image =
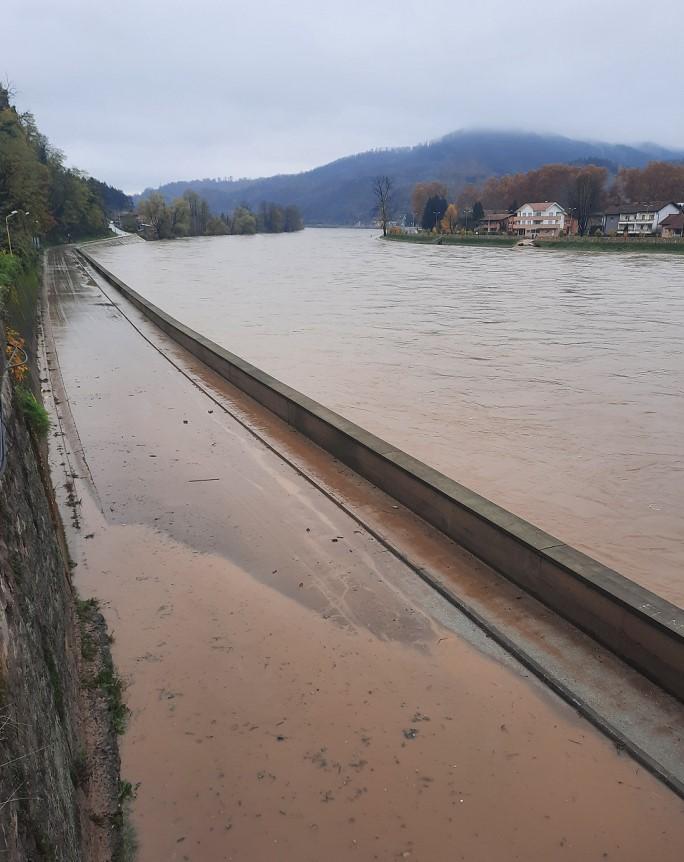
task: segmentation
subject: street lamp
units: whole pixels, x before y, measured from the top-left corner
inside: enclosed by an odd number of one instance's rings
[[[9,228],[9,219],[21,212],[17,210],[12,210],[6,217],[6,229],[8,242],[9,252],[11,256],[13,254],[12,250],[11,239]],[[22,214],[27,216],[30,215],[30,211],[26,211]]]

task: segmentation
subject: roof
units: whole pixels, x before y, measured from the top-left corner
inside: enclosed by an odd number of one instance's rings
[[[487,211],[481,221],[498,221],[510,218],[514,215],[508,212],[492,213],[487,213]]]
[[[674,228],[684,228],[684,213],[677,214],[672,214],[667,216],[660,224],[661,227]]]
[[[673,201],[667,201],[665,202],[653,202],[647,203],[645,202],[629,204],[615,205],[606,210],[606,215],[612,215],[629,214],[647,212],[657,212],[670,204],[677,206]]]
[[[565,212],[564,208],[560,206],[561,205],[554,201],[546,201],[542,202],[533,202],[524,204],[518,208],[518,212],[525,207],[530,207],[534,210],[542,210],[546,209],[551,206],[557,206],[564,212]]]

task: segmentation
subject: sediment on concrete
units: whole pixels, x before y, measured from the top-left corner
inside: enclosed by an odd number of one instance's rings
[[[438,530],[554,610],[683,702],[684,698],[684,611],[634,582],[488,500],[269,375],[174,319],[117,278],[85,251],[78,250],[85,260],[162,330],[210,368]]]

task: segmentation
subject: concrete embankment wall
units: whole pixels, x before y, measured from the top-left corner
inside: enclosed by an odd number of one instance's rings
[[[472,491],[286,385],[185,326],[135,292],[85,252],[80,253],[102,275],[166,333],[220,375],[460,545],[583,630],[669,692],[684,701],[684,611]]]

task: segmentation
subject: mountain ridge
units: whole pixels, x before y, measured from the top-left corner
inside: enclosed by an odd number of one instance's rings
[[[189,188],[203,195],[214,213],[229,212],[242,203],[254,208],[265,201],[298,206],[307,224],[345,225],[371,222],[374,204],[371,184],[374,177],[387,174],[394,179],[396,209],[401,213],[408,211],[410,190],[417,181],[438,180],[447,184],[450,195],[454,197],[468,184],[480,182],[489,177],[531,170],[549,163],[567,163],[595,159],[615,167],[642,167],[652,160],[684,161],[684,150],[675,150],[656,144],[627,145],[575,139],[560,135],[498,130],[471,130],[456,130],[436,140],[410,146],[371,150],[343,157],[303,172],[250,179],[224,180],[207,179],[169,182],[155,189],[147,188],[137,199],[158,191],[169,201]]]

